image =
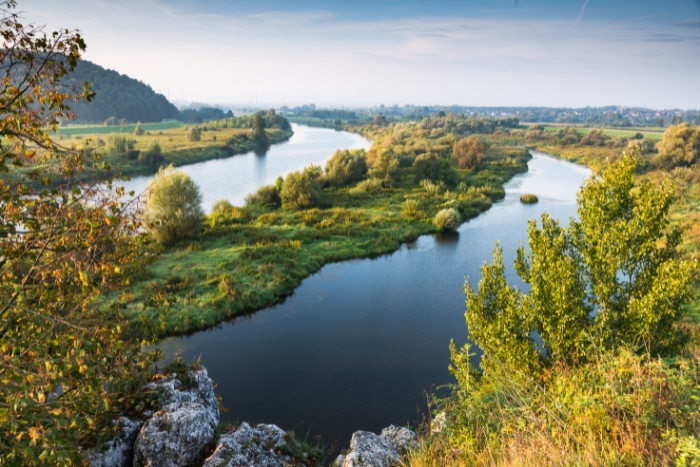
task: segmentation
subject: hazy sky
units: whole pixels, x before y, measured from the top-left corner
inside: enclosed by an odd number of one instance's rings
[[[242,104],[257,96],[259,105],[315,103],[319,106],[418,104],[581,106],[630,105],[658,108],[700,108],[700,0],[371,0],[207,0],[19,0],[19,7],[28,21],[48,27],[81,28],[88,45],[86,59],[141,80],[174,100]]]

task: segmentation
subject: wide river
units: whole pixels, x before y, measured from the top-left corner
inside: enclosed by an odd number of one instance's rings
[[[319,272],[307,278],[285,302],[186,337],[168,338],[160,346],[167,356],[178,354],[187,359],[201,358],[228,410],[221,418],[235,422],[272,423],[301,435],[322,435],[324,442],[347,446],[352,432],[362,429],[376,432],[389,425],[415,424],[425,410],[425,392],[454,381],[448,371],[450,338],[460,346],[467,341],[463,287],[466,275],[475,287],[479,280],[481,263],[490,260],[496,240],[501,242],[511,282],[521,284],[511,267],[519,242],[526,240],[527,221],[546,211],[564,222],[576,214],[575,194],[590,172],[585,168],[535,152],[527,173],[516,176],[506,186],[506,198],[478,217],[462,225],[454,235],[426,235],[388,255],[326,265]],[[295,126],[295,135],[290,142],[272,148],[267,156],[245,155],[184,167],[199,183],[207,205],[222,197],[240,204],[245,194],[285,173],[309,163],[319,163],[327,159],[336,148],[367,147],[369,142],[351,134]],[[535,193],[541,201],[535,205],[523,205],[518,201],[522,193]]]

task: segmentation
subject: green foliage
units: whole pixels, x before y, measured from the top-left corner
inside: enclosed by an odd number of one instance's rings
[[[141,136],[144,135],[145,132],[146,131],[141,128],[141,125],[140,120],[139,123],[138,121],[134,130],[134,134],[137,136]]]
[[[533,194],[522,194],[520,198],[521,203],[526,204],[534,204],[538,203],[539,200],[537,196]]]
[[[279,207],[281,204],[281,198],[280,193],[275,185],[266,185],[261,187],[254,193],[247,195],[245,201],[247,206],[272,207]]]
[[[439,229],[445,231],[453,231],[457,229],[462,221],[462,217],[460,213],[457,209],[452,208],[442,209],[443,210],[438,211],[433,220],[433,224]]]
[[[470,136],[456,142],[453,149],[452,156],[460,168],[474,169],[480,165],[483,158],[483,153],[488,149],[488,145],[476,136]]]
[[[583,187],[578,198],[578,220],[572,220],[568,230],[544,213],[541,226],[531,220],[528,231],[530,253],[520,246],[515,264],[518,274],[530,288],[529,296],[506,284],[501,249],[496,247],[493,264],[482,266],[482,279],[476,292],[466,282],[467,311],[466,316],[471,338],[485,351],[485,358],[535,370],[543,364],[558,362],[576,363],[585,360],[591,345],[611,350],[627,344],[653,355],[669,355],[679,350],[683,337],[674,327],[684,313],[683,303],[689,298],[689,285],[695,269],[694,263],[682,259],[677,249],[680,239],[679,231],[669,228],[668,213],[673,197],[672,188],[666,184],[657,187],[647,180],[634,187],[635,155],[627,155],[619,162],[604,170],[599,178],[590,179]],[[544,354],[540,352],[532,336],[535,331],[541,337]]]
[[[399,162],[392,148],[387,148],[380,151],[376,160],[368,172],[370,177],[376,179],[383,181],[386,184],[390,185],[393,177],[399,165]]]
[[[426,154],[422,154],[416,157],[412,165],[413,170],[417,180],[421,180],[442,181],[448,183],[452,183],[456,178],[456,173],[451,164],[449,159],[441,158],[431,152]]]
[[[366,153],[362,148],[358,150],[337,150],[327,162],[325,167],[326,177],[331,184],[337,186],[344,186],[359,180],[367,173],[367,168]]]
[[[148,230],[156,241],[162,244],[170,244],[195,236],[201,228],[203,213],[201,206],[201,195],[198,187],[186,173],[169,166],[160,169],[153,180],[149,184],[145,207],[144,219]]]
[[[212,208],[212,210],[209,216],[209,225],[213,228],[219,225],[229,225],[229,224],[245,222],[248,218],[248,213],[246,209],[234,206],[227,200],[222,199],[215,202]]]
[[[125,137],[118,134],[112,134],[107,141],[107,147],[109,151],[113,154],[123,154],[129,149],[128,144],[128,139]]]
[[[136,320],[139,329],[130,326],[123,313],[125,298],[118,298],[102,310],[95,305],[96,298],[108,291],[120,295],[153,256],[139,232],[141,226],[130,207],[122,205],[120,191],[112,191],[112,184],[67,187],[72,175],[97,162],[84,150],[62,148],[49,138],[61,122],[71,118],[71,109],[77,101],[90,101],[94,94],[87,84],[73,87],[63,80],[74,69],[87,45],[76,31],[64,30],[51,33],[27,23],[11,11],[15,2],[0,2],[0,30],[5,44],[0,51],[0,62],[13,65],[2,69],[4,86],[0,92],[0,136],[3,142],[0,171],[11,172],[12,177],[0,177],[0,464],[11,466],[58,466],[81,465],[81,445],[112,432],[111,420],[130,407],[135,398],[124,396],[140,382],[144,382],[150,365],[156,361],[157,353],[144,349],[160,321],[156,312],[150,320]],[[35,190],[36,185],[55,183],[54,189]],[[156,305],[155,295],[148,305]]]
[[[413,199],[408,199],[402,204],[401,214],[404,218],[409,219],[420,219],[424,217],[425,213],[420,209],[420,204],[417,200]]]
[[[384,186],[384,182],[380,179],[370,178],[359,183],[349,191],[354,194],[367,195],[375,194],[380,192]]]
[[[437,196],[441,194],[445,189],[445,184],[441,181],[437,183],[434,183],[430,180],[426,179],[420,182],[420,186],[425,190],[428,195],[433,196]]]
[[[289,174],[284,180],[280,194],[283,209],[305,209],[311,207],[314,202],[314,192],[313,181],[317,179],[321,173],[320,167],[316,166],[308,166],[301,172],[296,171]]]
[[[195,126],[190,127],[187,132],[187,137],[189,141],[191,141],[196,142],[201,140],[202,128],[199,126],[195,125]]]
[[[269,139],[265,130],[266,126],[266,122],[263,116],[262,112],[257,112],[253,117],[252,123],[251,138],[258,146],[260,148],[265,148],[269,147]]]
[[[676,126],[671,125],[664,135],[663,139],[658,145],[658,155],[654,159],[654,164],[665,170],[670,170],[678,166],[689,166],[696,162],[700,159],[700,127],[696,127],[690,126],[687,122]]]

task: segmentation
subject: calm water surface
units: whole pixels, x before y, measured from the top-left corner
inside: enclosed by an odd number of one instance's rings
[[[323,166],[336,149],[351,149],[362,148],[369,149],[371,142],[360,135],[326,129],[313,128],[292,124],[294,135],[286,142],[272,146],[264,156],[258,156],[252,152],[224,159],[212,160],[180,167],[184,171],[199,185],[203,198],[203,207],[208,213],[215,201],[225,198],[235,205],[242,206],[246,196],[266,184],[274,183],[277,177],[302,168],[310,164],[319,164]],[[137,195],[144,192],[152,176],[140,176],[119,184],[125,186],[127,192],[134,190]]]
[[[306,279],[284,303],[190,336],[167,339],[161,345],[167,356],[177,353],[188,359],[200,357],[218,386],[217,390],[229,412],[223,415],[224,420],[274,423],[287,430],[293,429],[299,434],[322,435],[325,442],[347,445],[352,432],[361,429],[377,432],[390,424],[403,425],[417,421],[417,410],[425,407],[424,391],[454,381],[448,371],[450,338],[462,345],[469,335],[464,321],[465,301],[462,289],[466,275],[475,286],[480,276],[480,264],[491,259],[494,243],[498,240],[504,248],[504,261],[511,266],[519,242],[526,239],[527,221],[545,211],[564,222],[575,214],[575,194],[589,170],[535,152],[527,173],[517,176],[506,185],[507,197],[481,216],[463,225],[455,235],[424,236],[391,254],[374,259],[356,260],[328,265],[316,274]],[[518,197],[524,193],[535,193],[541,201],[535,205],[522,205]],[[517,277],[511,268],[509,279],[516,282]]]

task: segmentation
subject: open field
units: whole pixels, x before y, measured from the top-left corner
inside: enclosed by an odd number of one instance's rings
[[[133,133],[137,124],[128,124],[130,125],[116,126],[94,125],[73,125],[59,128],[57,134],[68,137],[75,135],[101,135],[115,133]],[[182,127],[184,124],[177,120],[168,120],[168,121],[156,123],[142,123],[141,128],[148,132],[178,128]]]
[[[608,128],[602,127],[603,134],[613,137],[625,137],[629,138],[639,133],[643,134],[644,138],[655,140],[661,140],[663,137],[664,130],[659,128],[646,128],[630,129]],[[582,134],[588,134],[590,131],[600,129],[600,127],[580,127],[576,126],[577,130]],[[545,125],[545,131],[554,132],[561,130],[562,126],[556,126],[547,124],[549,125]]]

